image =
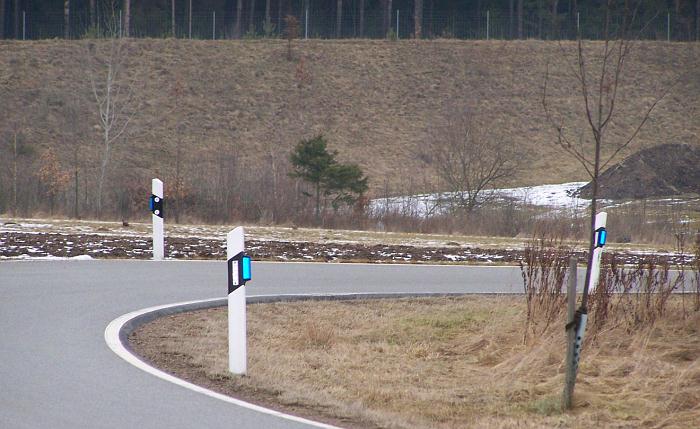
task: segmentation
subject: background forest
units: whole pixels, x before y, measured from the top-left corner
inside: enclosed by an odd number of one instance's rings
[[[281,36],[284,30],[284,16],[295,16],[300,25],[300,36],[314,38],[401,38],[416,37],[425,38],[570,39],[575,38],[577,27],[585,39],[600,39],[605,2],[598,0],[338,0],[329,1],[307,0],[158,0],[135,2],[128,0],[113,1],[85,0],[0,0],[0,37],[22,39],[93,37],[104,33],[107,22],[115,22],[122,35],[134,37],[248,38]],[[637,21],[641,28],[640,37],[647,39],[674,40],[700,40],[700,0],[644,0],[639,8]]]

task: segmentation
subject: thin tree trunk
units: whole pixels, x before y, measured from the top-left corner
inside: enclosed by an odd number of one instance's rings
[[[364,37],[364,31],[365,21],[364,23],[365,15],[365,0],[360,0],[359,5],[359,36],[360,38]]]
[[[517,35],[519,39],[523,39],[523,6],[524,0],[517,0]]]
[[[96,26],[96,0],[89,0],[89,12],[90,26],[94,29]]]
[[[422,37],[423,8],[423,0],[414,0],[414,37],[417,39],[421,39]]]
[[[382,12],[382,37],[386,37],[388,32],[388,23],[390,19],[387,14],[387,4],[389,0],[380,0],[380,5]]]
[[[554,39],[558,38],[558,5],[559,1],[557,0],[553,0],[552,9],[551,14],[552,12],[552,18],[551,16],[552,22],[551,21],[552,27],[551,32],[552,30],[551,38]]]
[[[237,39],[241,37],[241,28],[243,4],[243,0],[237,0],[236,7],[236,15],[233,34],[234,38],[238,38]]]
[[[278,34],[282,34],[282,29],[281,25],[282,21],[282,6],[283,0],[278,0],[277,6],[277,32]]]
[[[14,37],[15,39],[19,39],[21,38],[20,27],[20,10],[19,12],[20,5],[20,1],[18,0],[14,0],[14,10],[13,8],[14,14],[13,12],[14,18]]]
[[[176,36],[176,20],[175,22],[176,16],[175,18],[176,9],[175,0],[171,0],[171,35],[174,39]]]
[[[12,210],[13,216],[17,217],[17,187],[18,189],[17,182],[18,178],[17,167],[18,158],[17,135],[17,131],[14,132],[13,147],[13,199]]]
[[[385,21],[385,28],[384,37],[386,37],[389,31],[392,27],[392,11],[393,9],[392,0],[386,0],[385,3],[385,9],[384,13]]]
[[[514,25],[515,5],[515,1],[513,0],[509,0],[509,19],[508,34],[509,38],[513,39],[514,31]]]
[[[428,35],[429,37],[433,37],[434,33],[434,0],[429,0],[429,12]]]
[[[124,37],[130,37],[130,6],[131,0],[124,0],[123,6],[124,8],[124,20],[123,33]]]
[[[0,39],[4,39],[5,37],[5,0],[0,0]]]
[[[342,34],[342,12],[343,4],[342,0],[337,0],[336,19],[336,38],[340,38]]]
[[[74,201],[74,218],[77,219],[79,218],[79,172],[77,168],[76,168],[74,172],[74,182],[75,186]]]
[[[315,217],[317,225],[319,225],[321,217],[320,216],[320,184],[318,183],[316,184],[315,195],[315,200],[316,198],[315,207]]]
[[[255,0],[250,0],[249,17],[249,26],[248,24],[249,31],[253,32],[255,31],[254,22],[255,24],[254,18],[255,20]]]
[[[64,0],[64,39],[69,39],[70,37],[70,0]]]

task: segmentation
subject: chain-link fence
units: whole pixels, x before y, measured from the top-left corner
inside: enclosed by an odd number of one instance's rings
[[[285,26],[284,16],[278,13],[267,15],[262,11],[254,14],[244,13],[237,19],[212,10],[206,13],[178,14],[173,17],[168,13],[131,15],[128,33],[124,26],[126,21],[122,15],[92,20],[84,14],[71,14],[67,33],[64,14],[50,14],[35,18],[23,12],[14,26],[5,29],[5,37],[18,39],[77,38],[105,37],[111,33],[143,38],[160,38],[169,37],[203,39],[217,39],[283,37]],[[506,11],[489,10],[479,15],[467,14],[434,14],[423,19],[422,38],[487,39],[525,39],[560,40],[575,39],[579,30],[584,39],[597,40],[604,37],[600,16],[586,13],[553,16],[549,13],[541,13],[524,16],[520,25],[515,17]],[[414,37],[414,22],[412,10],[393,10],[391,16],[376,13],[333,15],[305,12],[294,15],[298,21],[298,37],[318,39],[359,38],[379,39],[383,38],[402,39]],[[700,28],[695,18],[669,12],[638,20],[638,26],[630,35],[637,39],[672,41],[700,41]]]

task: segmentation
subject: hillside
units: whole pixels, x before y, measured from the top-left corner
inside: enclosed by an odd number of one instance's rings
[[[127,176],[139,180],[153,176],[173,177],[177,148],[181,146],[182,174],[199,175],[201,181],[220,164],[235,159],[240,171],[264,176],[271,167],[284,161],[296,141],[323,132],[342,160],[358,162],[368,173],[373,194],[423,191],[437,182],[427,164],[431,155],[423,148],[432,134],[431,127],[453,109],[471,108],[490,137],[514,145],[524,165],[513,186],[587,179],[584,171],[570,158],[550,144],[555,137],[542,112],[541,95],[544,72],[548,62],[553,108],[572,126],[578,124],[587,132],[578,111],[580,105],[576,85],[562,59],[562,52],[571,53],[575,44],[537,41],[318,41],[294,41],[294,60],[287,60],[285,40],[217,41],[144,39],[128,41],[127,76],[131,79],[137,111],[125,139],[114,146],[108,177],[115,183]],[[0,42],[0,130],[6,149],[13,129],[20,128],[27,141],[39,147],[55,145],[64,164],[71,164],[69,144],[77,142],[82,163],[95,167],[100,136],[86,59],[89,44],[104,47],[105,41]],[[629,75],[621,90],[620,111],[607,138],[619,138],[633,130],[639,115],[656,94],[700,58],[700,44],[640,42],[629,62]],[[700,143],[700,77],[689,73],[678,82],[640,134],[637,148],[669,142],[696,144]],[[82,168],[92,175],[96,169]]]

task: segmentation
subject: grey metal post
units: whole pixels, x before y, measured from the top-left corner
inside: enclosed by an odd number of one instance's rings
[[[573,325],[575,317],[576,296],[577,282],[577,261],[575,257],[571,257],[569,261],[569,266],[567,292],[567,337],[567,349],[565,365],[566,365],[565,376],[565,385],[563,393],[563,408],[570,409],[572,405],[577,368],[575,364],[575,339],[576,329]]]
[[[189,14],[188,19],[189,17],[188,28],[188,34],[190,40],[192,37],[192,0],[189,0]]]
[[[667,12],[667,42],[670,42],[670,34],[671,30],[670,29],[671,23],[670,16],[670,12]]]
[[[24,11],[22,12],[23,20],[23,25],[22,36],[22,40],[26,40],[26,11]]]
[[[212,28],[212,40],[214,40],[216,39],[215,32],[215,22],[216,18],[215,11],[213,11]]]
[[[305,13],[305,39],[308,39],[308,26],[309,14],[309,10],[307,6]]]
[[[580,34],[580,12],[577,12],[576,24],[577,28],[577,33]]]
[[[119,13],[119,17],[118,30],[119,38],[122,38],[122,12],[120,9]]]

